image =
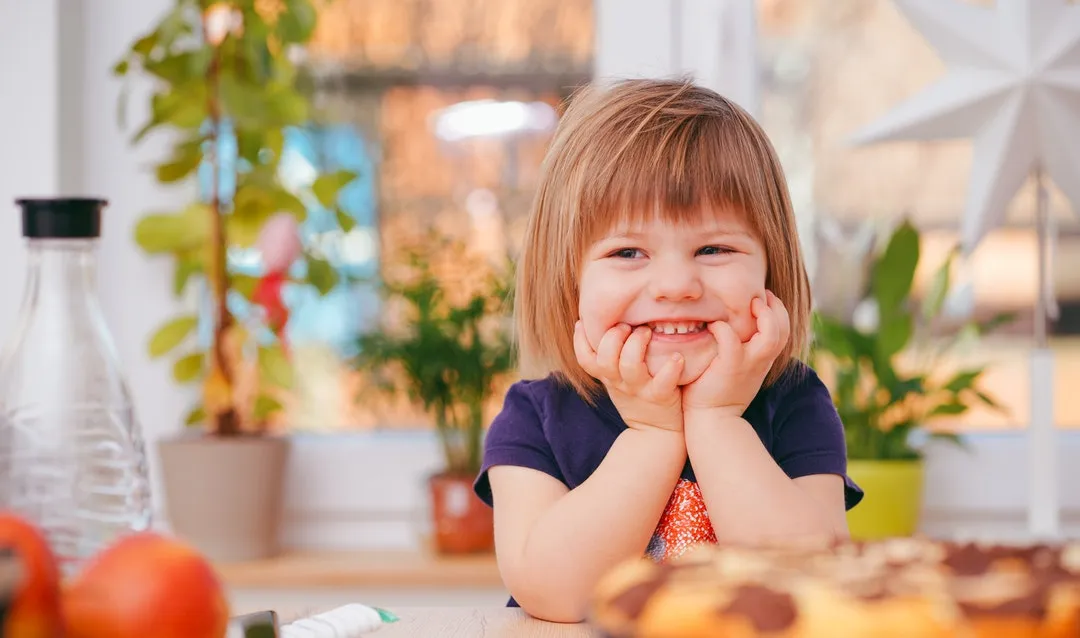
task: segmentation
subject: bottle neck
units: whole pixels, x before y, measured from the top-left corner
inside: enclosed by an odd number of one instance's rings
[[[24,303],[24,307],[40,310],[46,309],[69,312],[73,316],[97,311],[96,275],[97,271],[97,239],[32,239],[27,241],[27,270]]]

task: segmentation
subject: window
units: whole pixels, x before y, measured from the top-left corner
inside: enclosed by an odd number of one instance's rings
[[[972,148],[968,140],[930,143],[902,142],[857,148],[847,142],[857,130],[940,77],[945,68],[935,52],[889,0],[758,0],[759,47],[762,63],[762,122],[777,146],[788,173],[797,210],[804,220],[824,221],[851,230],[868,218],[879,219],[908,214],[924,233],[924,270],[917,285],[925,285],[926,276],[956,240],[960,214],[966,199]],[[990,364],[986,385],[1010,410],[1006,416],[983,410],[973,411],[952,425],[959,430],[1021,428],[1029,416],[1028,352],[1033,342],[1033,310],[1036,287],[1036,241],[1034,231],[1034,188],[1029,182],[1013,200],[1006,227],[991,234],[977,250],[966,271],[974,285],[978,315],[1009,311],[1019,313],[1016,323],[986,340],[965,359]],[[1080,375],[1080,223],[1070,214],[1067,202],[1051,187],[1051,210],[1061,236],[1052,277],[1061,313],[1050,329],[1056,360],[1055,418],[1059,427],[1080,427],[1080,397],[1069,391],[1066,380]],[[805,238],[816,258],[818,273],[825,278],[840,276],[837,257],[849,249],[820,233]]]
[[[358,224],[346,235],[327,231],[324,212],[314,203],[303,227],[305,241],[327,248],[336,269],[378,279],[387,256],[410,237],[432,225],[459,236],[494,256],[515,253],[539,168],[563,98],[591,76],[593,37],[592,0],[340,0],[323,6],[313,44],[306,53],[305,66],[316,84],[316,102],[327,115],[324,121],[292,132],[286,137],[283,179],[300,184],[309,179],[313,170],[355,169],[361,176],[343,192],[343,204]],[[323,297],[308,287],[291,287],[285,296],[292,313],[288,329],[297,372],[296,400],[280,424],[293,430],[354,431],[382,427],[427,427],[427,418],[403,401],[388,405],[362,394],[362,378],[347,365],[358,332],[383,313],[374,285],[343,285]],[[233,248],[229,265],[237,272],[257,272],[258,264],[249,252]],[[247,311],[241,300],[232,300],[239,318]],[[223,162],[236,152],[225,143]]]

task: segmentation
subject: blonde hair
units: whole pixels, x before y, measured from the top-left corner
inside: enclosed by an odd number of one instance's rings
[[[809,334],[811,296],[783,169],[764,131],[744,109],[714,92],[688,81],[646,79],[621,81],[609,87],[588,86],[574,95],[561,119],[543,163],[518,265],[515,305],[516,338],[524,376],[558,375],[588,400],[602,387],[578,365],[573,346],[573,327],[578,318],[579,280],[582,256],[590,244],[614,225],[656,216],[668,222],[699,220],[703,210],[727,207],[740,211],[767,251],[767,286],[785,305],[791,318],[791,337],[768,374],[765,385],[774,383],[794,359],[805,357]]]

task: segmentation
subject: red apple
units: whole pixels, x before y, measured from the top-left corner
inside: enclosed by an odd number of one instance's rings
[[[223,638],[229,618],[229,608],[224,588],[209,561],[183,542],[154,532],[144,532],[124,537],[98,554],[64,588],[63,607],[69,638],[132,638],[150,636],[157,638]]]
[[[22,638],[59,638],[63,636],[63,618],[61,614],[60,585],[61,579],[58,563],[43,532],[33,524],[16,514],[9,512],[0,512],[0,546],[13,552],[19,561],[21,584],[16,588],[14,597],[0,631],[0,635]]]

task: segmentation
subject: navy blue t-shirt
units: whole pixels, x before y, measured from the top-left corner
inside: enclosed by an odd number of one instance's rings
[[[553,375],[542,379],[518,381],[507,391],[502,410],[493,421],[486,436],[482,469],[473,486],[478,497],[490,506],[493,502],[487,471],[497,465],[522,466],[546,473],[560,481],[572,490],[589,478],[598,467],[616,439],[627,427],[609,398],[602,396],[595,407],[589,405],[567,384]],[[844,430],[828,391],[814,370],[798,361],[771,386],[760,391],[743,414],[780,468],[791,478],[819,474],[835,474],[845,478],[845,506],[850,510],[863,498],[863,491],[848,478]],[[647,552],[658,559],[670,555],[672,547],[665,547],[668,513],[693,507],[705,507],[688,459],[682,475]],[[697,534],[704,540],[713,532],[710,528]]]

